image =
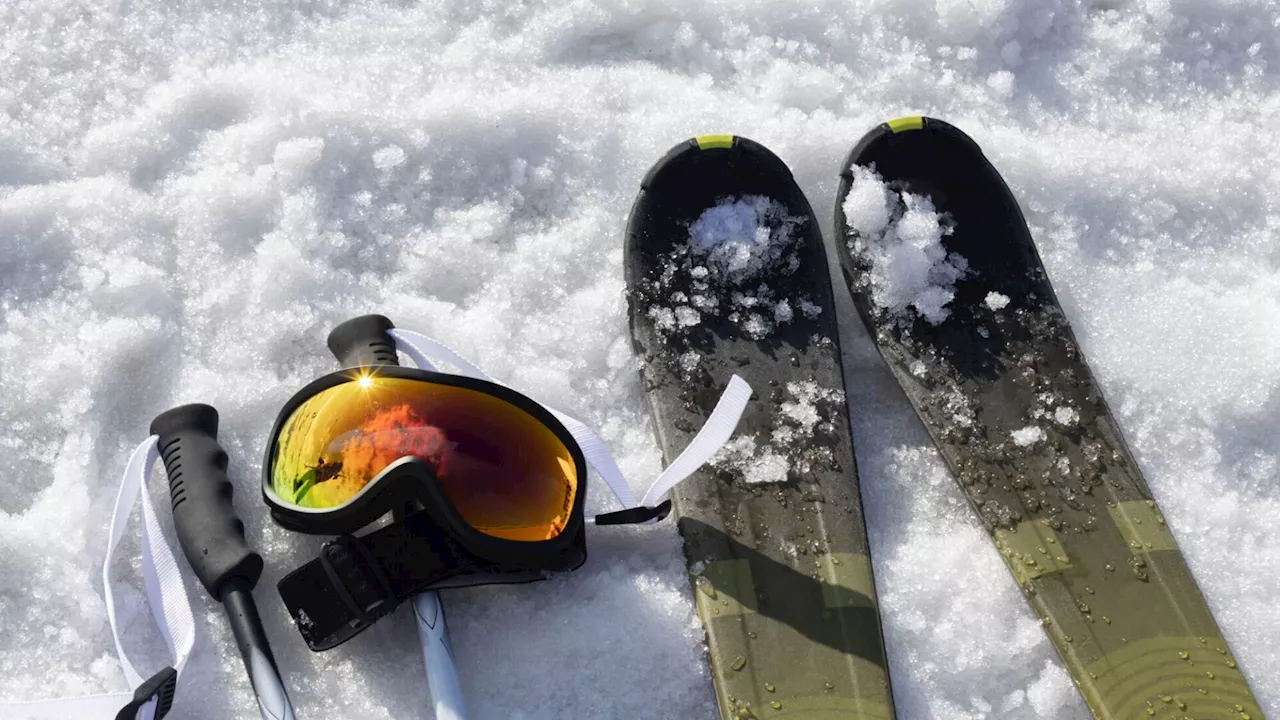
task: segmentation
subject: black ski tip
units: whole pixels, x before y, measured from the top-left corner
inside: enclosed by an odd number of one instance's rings
[[[718,163],[727,163],[734,166],[769,168],[790,180],[791,172],[787,165],[775,154],[763,145],[750,139],[730,134],[707,134],[694,137],[675,145],[650,169],[641,182],[641,189],[650,190],[657,184],[668,182],[667,175],[709,162]]]
[[[755,197],[768,198],[778,218],[786,217],[796,262],[806,268],[821,268],[822,278],[826,277],[827,260],[819,224],[811,206],[783,159],[761,144],[737,135],[704,135],[684,141],[667,152],[647,173],[630,212],[624,239],[624,265],[631,330],[638,354],[644,357],[654,354],[670,360],[671,340],[655,330],[655,319],[647,313],[656,305],[670,306],[675,293],[694,295],[692,274],[662,279],[683,252],[689,252],[691,228],[709,209]],[[772,277],[767,289],[795,303],[804,298],[808,305],[823,308],[833,307],[831,286],[806,273],[790,272]],[[755,346],[756,341],[727,317],[712,312],[688,332],[711,344],[698,350],[702,355],[715,354],[714,344],[729,340]],[[828,338],[836,334],[822,324],[834,312],[822,312],[820,321],[803,316],[769,337],[770,344],[789,343],[796,348],[806,347],[815,333]],[[731,302],[726,289],[723,303]],[[720,388],[728,378],[719,379]]]
[[[1003,178],[971,137],[950,123],[930,117],[914,116],[887,121],[871,129],[850,150],[840,170],[840,181],[835,206],[835,228],[838,242],[848,234],[842,204],[852,186],[854,166],[873,168],[884,181],[901,190],[929,196],[939,212],[952,215],[958,230],[946,240],[950,249],[985,252],[995,244],[990,238],[1001,237],[1016,244],[1032,245],[1020,208]]]
[[[969,315],[967,310],[979,307],[988,291],[1023,298],[1024,303],[1056,302],[1052,290],[1041,279],[1043,267],[1018,202],[1002,176],[971,137],[950,123],[930,117],[908,117],[885,122],[868,131],[850,150],[840,170],[833,225],[841,268],[863,321],[874,334],[871,301],[863,275],[869,268],[848,250],[851,233],[843,205],[854,183],[854,167],[870,168],[895,191],[929,197],[939,216],[946,217],[950,227],[941,242],[948,252],[954,252],[966,262],[965,277],[957,281],[949,308],[954,311],[945,324],[961,328]],[[1036,277],[1026,274],[1034,267]]]
[[[673,146],[646,174],[629,216],[625,240],[625,268],[629,286],[633,286],[654,269],[657,255],[666,252],[688,235],[688,226],[708,209],[729,198],[757,195],[768,197],[785,206],[791,215],[808,219],[805,232],[813,236],[805,241],[815,242],[821,249],[821,238],[812,208],[794,179],[790,169],[780,157],[758,142],[737,135],[700,135]]]
[[[851,168],[855,165],[870,165],[881,155],[888,152],[900,152],[904,146],[945,147],[981,158],[986,159],[978,144],[965,133],[955,126],[942,120],[925,116],[906,116],[883,122],[870,130],[851,148],[840,169],[840,177],[846,179],[852,176]]]
[[[673,220],[691,221],[726,197],[748,195],[763,195],[785,203],[794,214],[809,216],[812,210],[795,182],[790,169],[783,160],[763,145],[748,138],[732,135],[701,135],[682,142],[670,149],[646,174],[642,181],[638,200],[630,218],[631,233],[652,222],[660,224]],[[643,208],[651,212],[637,212]]]

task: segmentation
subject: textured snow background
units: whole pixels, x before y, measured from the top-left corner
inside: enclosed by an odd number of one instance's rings
[[[0,4],[0,697],[123,689],[107,628],[99,570],[109,508],[128,453],[155,414],[179,402],[206,401],[220,408],[239,510],[270,568],[256,595],[302,719],[430,717],[415,631],[402,614],[330,653],[306,651],[274,594],[273,583],[321,542],[275,529],[255,493],[265,434],[278,407],[300,385],[332,367],[322,341],[335,322],[373,309],[452,344],[500,378],[595,424],[635,478],[660,469],[626,336],[620,249],[624,219],[642,174],[670,145],[699,132],[736,132],[764,142],[791,164],[829,232],[839,161],[862,132],[885,118],[923,112],[954,121],[982,144],[1020,198],[1060,296],[1130,442],[1265,709],[1280,715],[1280,247],[1280,10],[1266,0],[827,0],[466,2],[211,2],[11,0]],[[903,719],[1086,718],[1083,703],[841,294],[850,400],[898,706]],[[465,686],[476,718],[711,718],[713,703],[673,526],[593,533],[590,563],[574,575],[538,585],[449,592],[445,598]],[[220,610],[189,575],[200,642],[180,688],[177,718],[255,717],[248,683]],[[130,649],[153,670],[164,656],[142,604],[135,538],[118,568]]]

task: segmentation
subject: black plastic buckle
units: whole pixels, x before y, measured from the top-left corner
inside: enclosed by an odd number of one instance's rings
[[[323,546],[319,558],[322,568],[339,598],[358,620],[361,627],[370,625],[396,608],[398,602],[385,571],[360,539],[351,535],[341,535]],[[369,604],[363,604],[355,599],[357,592],[363,596],[378,595]],[[354,590],[344,579],[352,577],[354,570],[358,573]]]
[[[609,525],[637,524],[646,522],[650,520],[662,520],[671,512],[672,504],[670,500],[666,500],[655,507],[640,506],[595,516],[595,522],[596,526]]]
[[[176,689],[177,671],[171,667],[166,667],[144,682],[136,689],[133,700],[118,712],[115,720],[136,720],[137,712],[143,707],[154,697],[157,701],[154,719],[160,720],[166,716],[173,704]]]

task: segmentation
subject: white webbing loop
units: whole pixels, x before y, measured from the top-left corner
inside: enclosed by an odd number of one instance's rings
[[[752,395],[750,384],[735,374],[705,424],[686,448],[645,490],[638,504],[634,492],[602,440],[585,424],[569,415],[544,405],[567,429],[581,448],[585,458],[607,484],[624,508],[653,505],[671,489],[708,461],[731,437]],[[423,369],[438,370],[430,357],[452,364],[464,375],[502,384],[444,344],[421,334],[401,329],[393,329],[388,332],[397,342],[397,347]]]
[[[103,566],[103,584],[108,616],[121,666],[131,691],[88,696],[30,701],[0,701],[0,717],[8,718],[114,720],[121,709],[134,699],[134,690],[144,683],[124,653],[118,629],[111,578],[112,559],[139,494],[142,498],[143,511],[142,538],[144,579],[151,611],[173,658],[172,666],[180,675],[193,649],[195,635],[193,613],[174,554],[161,531],[150,497],[143,489],[158,455],[158,437],[152,436],[138,446],[127,465],[117,496],[110,526],[108,544]],[[154,720],[157,702],[154,698],[136,711],[135,720]]]
[[[151,471],[158,457],[158,437],[152,435],[136,449],[126,469],[113,514],[106,557],[103,564],[103,580],[109,618],[121,663],[131,688],[136,688],[143,681],[128,660],[121,645],[117,627],[111,577],[111,560],[138,495],[142,497],[143,519],[142,530],[144,579],[152,614],[174,659],[173,668],[181,673],[194,646],[194,623],[192,610],[173,551],[161,531],[149,494],[143,491]]]

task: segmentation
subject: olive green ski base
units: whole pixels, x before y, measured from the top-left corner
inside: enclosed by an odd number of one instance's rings
[[[842,267],[859,312],[881,352],[1037,614],[1094,714],[1102,720],[1168,719],[1257,720],[1263,716],[1118,429],[1058,303],[1015,199],[975,143],[954,127],[927,117],[881,125],[856,145],[845,166],[839,197],[842,201],[855,181],[850,166],[874,167],[893,191],[930,195],[938,212],[948,214],[954,226],[942,245],[965,260],[968,273],[956,283],[949,316],[938,324],[875,305],[868,245],[879,239],[852,235],[839,200],[835,211]]]
[[[646,177],[630,218],[626,251],[631,328],[654,428],[667,463],[688,444],[734,373],[746,379],[756,392],[735,434],[734,462],[718,463],[680,484],[673,497],[697,608],[706,632],[710,666],[723,719],[893,720],[894,716],[850,435],[832,293],[820,232],[812,211],[784,164],[762,146],[734,136],[705,136],[676,147]],[[763,276],[732,282],[706,275],[707,259],[689,253],[690,224],[721,200],[764,195],[784,205],[794,237]],[[776,307],[784,300],[791,316]]]

